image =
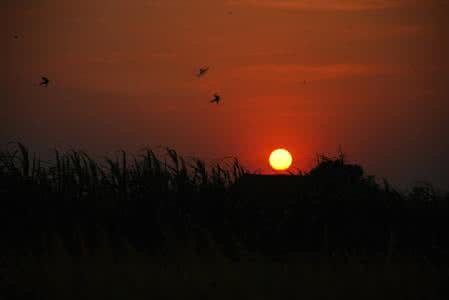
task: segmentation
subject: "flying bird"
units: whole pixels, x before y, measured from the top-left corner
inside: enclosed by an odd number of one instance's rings
[[[210,103],[214,103],[215,101],[216,105],[217,103],[218,105],[221,100],[221,97],[219,95],[215,94],[213,95],[214,97],[215,98],[211,100]]]
[[[41,77],[42,81],[42,82],[39,84],[44,86],[47,87],[50,81],[49,80],[47,77]]]
[[[200,77],[206,74],[206,73],[209,69],[209,67],[204,67],[206,68],[200,68],[198,73],[197,76],[198,77]]]

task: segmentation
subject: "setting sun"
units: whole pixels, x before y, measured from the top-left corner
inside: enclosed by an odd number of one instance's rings
[[[275,150],[271,153],[269,158],[269,162],[271,166],[274,170],[279,171],[287,170],[290,166],[292,163],[292,157],[290,153],[287,150],[283,149],[278,149],[276,150]]]

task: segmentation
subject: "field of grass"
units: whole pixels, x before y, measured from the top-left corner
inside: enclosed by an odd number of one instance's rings
[[[54,161],[44,162],[22,145],[18,144],[0,152],[0,225],[1,231],[0,266],[0,299],[328,299],[447,299],[449,282],[449,195],[438,194],[428,183],[417,186],[407,193],[398,193],[386,180],[380,185],[373,177],[365,175],[362,167],[347,163],[342,155],[336,158],[321,157],[310,173],[271,178],[252,175],[233,158],[208,167],[199,159],[185,160],[172,149],[167,149],[161,158],[149,149],[135,158],[122,151],[117,156],[98,161],[81,151],[55,152]],[[283,187],[284,193],[271,193],[279,185]]]

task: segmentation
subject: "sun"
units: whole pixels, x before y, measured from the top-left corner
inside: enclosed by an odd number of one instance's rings
[[[281,171],[286,170],[291,166],[292,162],[292,157],[290,153],[285,149],[276,149],[271,153],[269,158],[269,162],[272,168],[277,171]]]

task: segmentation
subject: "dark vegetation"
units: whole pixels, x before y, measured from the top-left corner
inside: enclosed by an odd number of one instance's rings
[[[436,299],[448,296],[449,218],[449,195],[440,195],[430,184],[420,184],[407,193],[399,193],[386,181],[380,184],[372,177],[366,175],[360,166],[347,163],[342,155],[335,158],[320,157],[315,168],[305,174],[266,176],[250,174],[235,159],[207,167],[203,161],[195,159],[186,161],[171,149],[166,149],[166,157],[158,157],[150,150],[137,157],[129,157],[125,152],[99,162],[83,152],[73,151],[62,153],[56,151],[54,162],[45,164],[19,143],[15,148],[0,152],[0,229],[1,235],[0,288],[6,297],[37,299],[71,299],[175,298],[216,299],[245,298],[279,299],[285,293],[308,299],[362,298],[367,299]]]

